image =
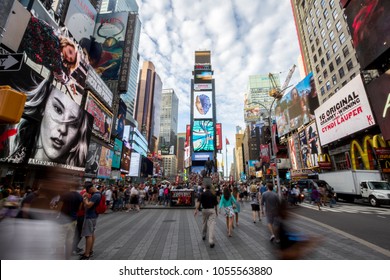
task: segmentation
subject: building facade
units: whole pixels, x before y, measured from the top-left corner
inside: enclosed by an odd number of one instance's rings
[[[178,108],[179,102],[178,98],[173,89],[162,89],[162,101],[160,129],[159,144],[159,149],[162,155],[168,155],[177,154],[177,136],[178,114]]]

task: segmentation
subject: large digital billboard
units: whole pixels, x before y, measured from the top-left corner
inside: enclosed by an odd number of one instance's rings
[[[68,96],[28,67],[24,65],[17,75],[3,72],[0,73],[0,85],[9,85],[26,94],[27,98],[22,117],[19,123],[14,125],[0,125],[0,162],[15,163],[27,163],[37,165],[53,166],[80,171],[84,171],[85,164],[91,133],[93,117],[89,114]]]
[[[112,113],[100,102],[90,93],[88,93],[86,104],[85,106],[87,111],[94,117],[93,127],[93,131],[94,135],[108,142],[109,142],[111,133],[112,125]]]
[[[112,163],[113,151],[106,147],[102,146],[101,150],[101,154],[99,160],[99,166],[97,176],[97,178],[105,179],[110,178],[111,172]]]
[[[212,95],[212,91],[195,91],[194,94],[194,98],[193,102],[194,106],[194,119],[212,119],[213,117],[213,106],[212,108],[213,102]]]
[[[212,83],[213,75],[213,71],[209,70],[195,70],[194,73],[195,74],[194,83],[197,84]]]
[[[318,127],[318,131],[322,145],[326,145],[334,141],[366,128],[376,124],[370,107],[361,76],[359,74],[342,88],[315,111],[316,122]]]
[[[314,120],[314,111],[318,108],[319,104],[317,93],[314,82],[313,74],[312,72],[307,76],[293,88],[278,101],[275,107],[275,115],[278,128],[278,135],[282,136],[293,130]]]
[[[213,121],[207,120],[195,120],[193,124],[192,138],[193,144],[193,148],[195,152],[204,151],[214,151],[214,125]]]
[[[97,12],[95,8],[92,5],[89,0],[71,0],[67,11],[65,21],[65,25],[69,30],[75,39],[79,41],[83,38],[88,38],[93,35],[94,31]]]
[[[360,65],[364,69],[389,48],[390,36],[390,1],[366,0],[354,0],[348,4],[345,10],[348,24],[359,61]]]
[[[120,140],[116,138],[115,137],[114,144],[114,150],[112,160],[112,168],[119,169],[120,167],[122,151],[123,142]]]
[[[85,176],[88,177],[96,177],[99,168],[99,164],[101,153],[102,146],[99,144],[93,141],[92,140],[89,146],[87,157],[85,169]]]

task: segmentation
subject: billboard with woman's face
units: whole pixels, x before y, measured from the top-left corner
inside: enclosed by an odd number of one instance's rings
[[[80,171],[84,171],[85,164],[91,133],[93,118],[67,95],[54,86],[27,67],[25,67],[16,75],[1,75],[1,82],[10,85],[18,90],[27,94],[27,99],[21,121],[15,125],[0,126],[0,133],[2,141],[0,147],[1,158],[0,161],[16,163],[25,163],[49,166],[57,166]]]

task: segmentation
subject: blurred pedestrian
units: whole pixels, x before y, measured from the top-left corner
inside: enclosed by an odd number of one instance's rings
[[[254,186],[250,191],[251,202],[252,214],[253,223],[256,223],[256,217],[257,215],[258,221],[261,221],[260,210],[261,192]]]
[[[271,183],[267,183],[267,191],[263,193],[261,200],[261,209],[262,215],[267,217],[267,225],[271,234],[270,239],[271,243],[275,238],[276,229],[278,225],[279,212],[280,202],[279,197],[277,193],[273,191],[273,184]],[[278,242],[279,240],[277,237],[276,241]],[[265,212],[264,210],[265,207]]]
[[[237,227],[239,224],[238,219],[239,221],[239,214],[241,210],[240,205],[239,198],[239,194],[237,186],[234,186],[233,188],[233,192],[232,194],[236,201],[235,202],[235,210],[234,208],[235,216],[235,223]]]
[[[236,202],[233,196],[232,196],[228,187],[224,187],[223,194],[220,201],[219,206],[220,210],[223,206],[225,213],[228,236],[232,237],[233,220],[235,215],[234,211],[235,203]]]

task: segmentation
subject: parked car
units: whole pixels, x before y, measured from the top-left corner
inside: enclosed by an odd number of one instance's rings
[[[329,195],[328,197],[334,196],[335,195],[333,187],[330,186],[325,180],[313,179],[302,179],[297,181],[297,184],[301,192],[305,194],[305,198],[310,201],[311,192],[313,186],[317,188],[323,187],[325,188],[325,192]]]

